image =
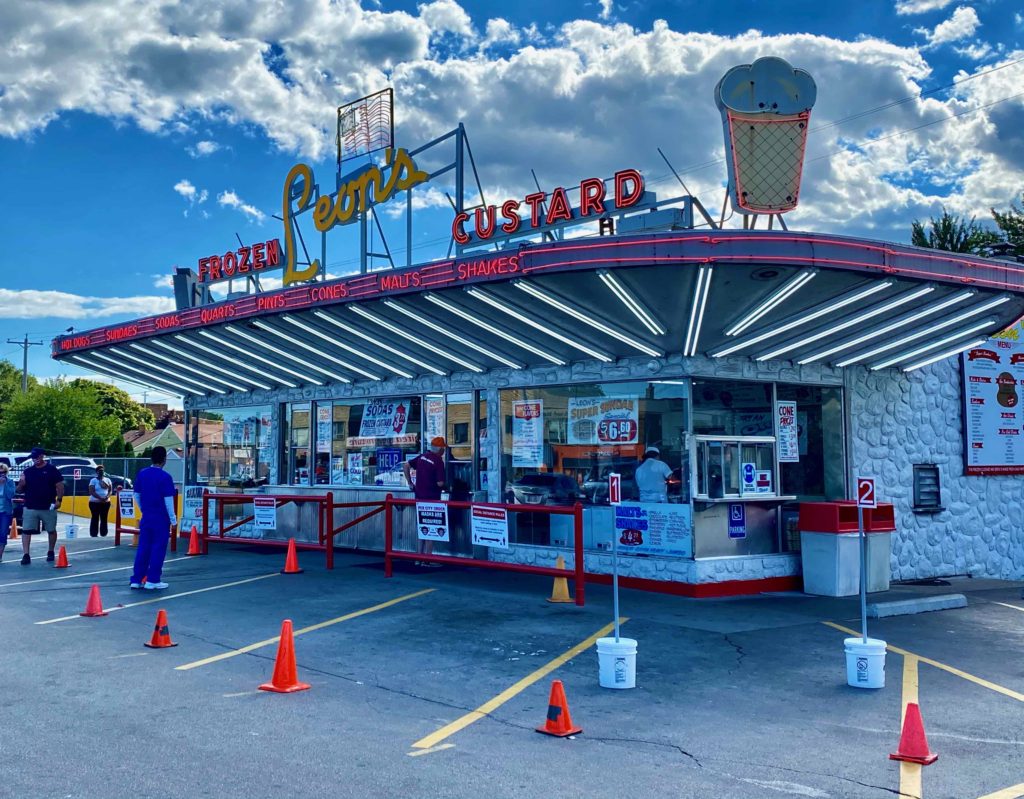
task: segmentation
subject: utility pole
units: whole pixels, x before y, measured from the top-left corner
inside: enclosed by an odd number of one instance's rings
[[[26,333],[23,341],[8,339],[6,343],[13,344],[17,344],[23,348],[22,392],[27,394],[28,384],[28,360],[29,348],[32,346],[41,346],[45,343],[41,341],[30,341]]]

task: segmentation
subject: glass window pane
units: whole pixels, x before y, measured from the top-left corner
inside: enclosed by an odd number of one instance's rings
[[[197,483],[219,487],[251,488],[267,484],[270,474],[272,414],[271,405],[238,407],[216,411],[196,411],[189,414],[190,431],[188,436],[194,465],[194,473]]]

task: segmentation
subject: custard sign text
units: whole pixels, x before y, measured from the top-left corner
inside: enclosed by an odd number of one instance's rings
[[[356,221],[370,206],[387,201],[397,192],[409,189],[428,180],[429,174],[419,169],[406,150],[387,148],[385,152],[384,170],[389,170],[386,177],[382,169],[371,163],[359,171],[351,173],[335,195],[323,194],[316,199],[312,213],[314,225],[319,232],[325,233],[337,225],[344,225]],[[285,266],[283,283],[287,285],[312,279],[317,275],[320,267],[319,259],[312,261],[307,268],[296,269],[296,253],[293,219],[307,209],[311,202],[315,183],[312,169],[307,164],[298,164],[290,170],[284,184],[282,206],[282,215],[285,237]],[[296,207],[291,206],[293,198],[297,200]]]

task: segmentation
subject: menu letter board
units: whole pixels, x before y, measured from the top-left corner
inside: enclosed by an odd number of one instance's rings
[[[614,508],[615,535],[619,536],[622,554],[669,555],[692,558],[692,530],[690,506],[685,504],[623,502]]]
[[[1024,383],[1024,345],[1002,339],[990,339],[984,343],[962,354],[964,416],[965,473],[971,475],[1000,474],[1024,474],[1024,436],[1020,396]]]
[[[532,401],[513,401],[512,440],[512,467],[543,467],[543,402],[539,400]]]

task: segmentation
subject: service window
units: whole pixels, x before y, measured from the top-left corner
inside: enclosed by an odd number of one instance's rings
[[[235,489],[252,488],[267,484],[270,475],[272,414],[271,405],[228,408],[217,411],[191,411],[188,416],[188,462],[190,478],[200,484]]]

